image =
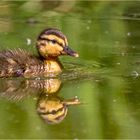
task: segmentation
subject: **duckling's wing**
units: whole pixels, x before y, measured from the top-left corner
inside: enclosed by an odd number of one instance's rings
[[[11,51],[13,50],[4,51],[0,52],[0,77],[4,77],[17,76],[22,76],[28,65],[32,65],[36,64],[37,61],[38,63],[37,57],[31,55],[27,52],[23,50],[19,49],[15,50]]]

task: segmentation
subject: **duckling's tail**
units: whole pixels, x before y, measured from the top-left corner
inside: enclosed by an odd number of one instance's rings
[[[23,50],[19,49],[13,51],[12,50],[4,51],[0,52],[0,77],[4,77],[17,76],[22,76],[24,72],[25,66],[25,62],[26,64],[27,59],[29,56],[29,54]]]

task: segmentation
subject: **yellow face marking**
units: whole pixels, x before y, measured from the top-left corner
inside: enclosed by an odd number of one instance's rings
[[[65,40],[65,45],[68,46],[68,42],[66,37]]]
[[[60,55],[63,50],[63,46],[65,46],[67,41],[66,39],[64,40],[61,38],[54,35],[46,35],[44,34],[40,37],[43,38],[37,41],[37,45],[39,46],[39,51],[41,55],[45,57],[50,56],[56,56]],[[53,43],[53,40],[57,41],[55,42],[57,43]]]
[[[47,43],[45,40],[38,40],[37,43],[38,46],[43,45],[45,46]]]
[[[66,44],[67,42],[66,38],[64,39],[61,38],[55,35],[45,35],[45,34],[40,37],[50,40],[57,40],[55,41],[59,43],[57,44],[62,44],[62,46],[68,45]]]

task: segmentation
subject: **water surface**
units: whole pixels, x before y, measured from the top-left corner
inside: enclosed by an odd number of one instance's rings
[[[59,139],[66,138],[76,139],[97,138],[140,138],[139,130],[140,128],[140,105],[139,101],[140,97],[139,93],[140,75],[140,51],[139,47],[140,41],[140,2],[136,1],[118,2],[108,1],[104,2],[94,1],[72,1],[66,2],[52,1],[36,1],[6,2],[0,2],[0,50],[21,48],[36,54],[35,41],[39,33],[44,29],[49,27],[53,27],[61,29],[67,35],[70,46],[79,53],[80,58],[62,57],[60,58],[66,70],[60,76],[53,79],[49,78],[37,78],[33,79],[15,78],[0,79],[0,138],[55,138]],[[56,117],[59,111],[61,117],[48,119],[43,113],[41,109],[44,104],[46,105],[48,110],[53,111]],[[55,106],[50,106],[51,103]]]

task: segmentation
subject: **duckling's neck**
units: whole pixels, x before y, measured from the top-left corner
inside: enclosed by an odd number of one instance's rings
[[[51,73],[58,73],[58,74],[62,72],[62,69],[63,67],[58,58],[59,57],[48,57],[42,61],[44,61],[45,70],[46,68],[48,72]]]

